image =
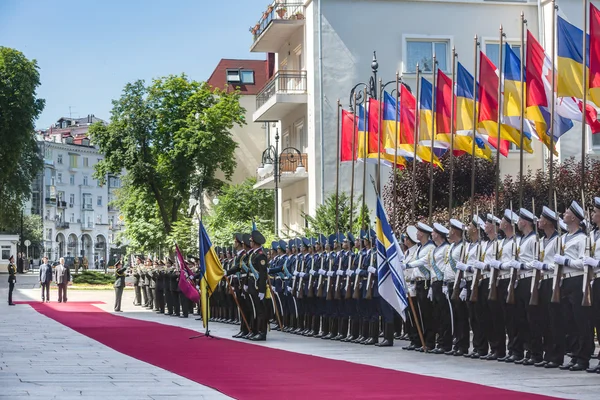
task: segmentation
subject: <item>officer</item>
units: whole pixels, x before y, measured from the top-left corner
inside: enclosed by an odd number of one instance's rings
[[[135,295],[134,300],[134,305],[139,307],[142,303],[141,288],[141,275],[140,275],[142,263],[142,257],[137,255],[136,260],[136,264],[134,267],[133,273],[134,279],[134,283],[133,281]]]
[[[121,301],[123,292],[125,285],[125,280],[127,267],[123,267],[120,259],[115,264],[115,280],[114,284],[115,292],[115,301],[114,312],[122,312],[121,307]]]
[[[9,306],[13,306],[15,305],[12,300],[12,296],[14,289],[16,281],[16,277],[17,269],[14,263],[14,257],[12,254],[9,259],[8,271],[9,275],[8,280],[9,285],[8,300],[8,304]]]
[[[447,238],[449,234],[449,230],[444,226],[438,223],[434,223],[433,226],[432,238],[436,247],[430,254],[430,264],[432,268],[430,294],[431,294],[433,313],[433,328],[437,336],[436,347],[430,352],[434,354],[442,354],[452,349],[452,326],[449,302],[443,290],[444,284],[444,274],[447,264],[449,245]]]
[[[267,337],[267,322],[266,307],[265,303],[269,294],[267,283],[267,267],[268,261],[262,246],[265,242],[265,238],[258,230],[254,230],[251,235],[250,242],[252,246],[252,250],[251,261],[253,269],[257,272],[258,276],[256,280],[256,296],[257,302],[255,303],[256,311],[256,323],[257,331],[256,335],[252,336],[249,340],[256,341],[265,341]]]
[[[275,254],[270,263],[269,274],[270,275],[275,277],[273,287],[275,293],[273,293],[276,299],[276,304],[280,311],[284,332],[289,326],[290,317],[285,290],[285,281],[290,272],[287,269],[287,261],[288,257],[285,252],[287,246],[285,241],[280,240],[272,242],[272,249]],[[279,326],[275,329],[279,330]]]
[[[179,284],[179,271],[173,264],[169,271],[169,286],[170,294],[173,306],[173,313],[169,315],[178,317],[181,315],[180,302],[179,291],[180,293],[178,282]]]
[[[241,312],[249,324],[251,321],[250,316],[252,313],[252,309],[244,294],[242,280],[248,272],[244,272],[243,258],[245,257],[245,251],[243,243],[244,239],[242,233],[236,233],[233,235],[234,241],[233,250],[236,252],[233,260],[232,266],[226,273],[228,277],[232,277],[230,281],[240,304]],[[244,322],[242,317],[240,314],[240,331],[232,337],[237,338],[246,337],[250,332],[250,331]]]
[[[339,334],[332,340],[341,340],[345,339],[350,335],[349,330],[349,322],[351,315],[356,313],[355,305],[351,302],[346,302],[346,297],[347,283],[351,280],[348,276],[348,271],[352,271],[353,261],[354,256],[353,247],[355,242],[355,238],[351,232],[347,232],[345,240],[343,242],[343,253],[342,268],[336,272],[336,280],[339,275],[339,286],[337,290],[339,294],[337,301],[339,302],[340,315],[340,319],[338,323],[339,327]]]

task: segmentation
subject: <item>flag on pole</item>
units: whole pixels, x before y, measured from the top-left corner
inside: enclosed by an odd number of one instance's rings
[[[252,231],[256,231],[257,229],[254,219],[252,219]]]
[[[341,143],[340,155],[340,161],[343,162],[353,161],[356,155],[355,150],[358,138],[357,137],[357,126],[354,114],[345,110],[342,110],[341,136],[340,145]]]
[[[212,295],[216,287],[224,275],[224,271],[219,259],[201,221],[200,220],[199,229],[199,263],[198,268],[199,272],[200,288],[202,299],[201,303],[202,307],[202,316],[204,327],[209,318],[208,298]]]
[[[194,275],[187,265],[181,253],[179,248],[176,243],[176,251],[178,266],[179,264],[180,274],[178,286],[181,291],[185,296],[187,298],[193,302],[197,304],[200,299],[198,291],[194,286],[190,280]]]
[[[402,262],[404,255],[388,222],[380,197],[378,195],[377,202],[376,222],[377,248],[377,261],[378,289],[380,296],[394,308],[405,321],[406,317],[404,310],[408,307],[407,289],[402,268]]]

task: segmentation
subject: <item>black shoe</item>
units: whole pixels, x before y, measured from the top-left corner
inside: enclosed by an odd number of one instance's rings
[[[534,363],[534,366],[537,367],[545,367],[548,363],[548,361],[542,360],[542,361]]]
[[[254,341],[266,341],[266,334],[262,333],[259,333],[249,338],[249,340]]]
[[[534,365],[539,362],[539,360],[535,360],[532,358],[528,358],[530,359],[526,359],[523,363],[524,366],[529,366]]]
[[[588,369],[589,365],[577,363],[568,370],[575,372],[584,371]]]
[[[11,306],[15,306],[17,304],[14,303],[10,303],[7,305]]]
[[[377,343],[378,341],[378,339],[372,337],[370,338],[369,338],[361,344],[368,345],[373,345]]]
[[[180,315],[180,318],[188,318],[188,315]]]
[[[575,367],[575,363],[572,359],[569,363],[561,365],[558,368],[561,370],[570,370],[574,365]]]
[[[514,361],[514,364],[522,365],[529,360],[528,359],[524,357],[522,358]]]
[[[321,338],[321,339],[326,340],[332,339],[334,337],[333,332],[332,334],[331,332],[326,335],[322,337]]]
[[[241,331],[236,334],[231,337],[235,338],[239,338],[245,335],[247,333],[245,333]]]
[[[446,352],[444,352],[445,355],[450,356],[454,356],[456,351],[457,350],[450,350]]]
[[[253,332],[250,332],[248,333],[245,335],[240,337],[244,339],[249,339],[253,337],[254,335],[255,337],[255,333]]]
[[[375,342],[375,346],[380,347],[391,347],[393,346],[393,342],[389,341],[386,339],[385,338],[382,342],[376,343]]]
[[[458,357],[460,356],[464,356],[468,353],[464,351],[459,349],[460,350],[456,350],[453,355]]]
[[[587,368],[586,371],[586,372],[591,373],[600,373],[600,363],[594,367]]]
[[[403,350],[412,351],[416,349],[416,347],[412,344],[410,344],[407,346],[402,347]]]
[[[555,362],[551,361],[549,362],[547,362],[544,366],[544,368],[550,369],[559,368],[560,366],[561,365]]]
[[[364,336],[360,335],[358,336],[360,337],[358,337],[351,342],[354,343],[359,343],[365,340]]]
[[[444,354],[445,352],[444,350],[438,347],[434,348],[430,353],[440,355],[440,354]]]
[[[463,354],[464,357],[469,358],[476,358],[472,356],[479,353],[475,352],[472,352],[467,354]]]
[[[499,362],[505,362],[509,357],[510,359],[510,355],[505,355],[501,357],[498,357],[497,360]]]
[[[426,348],[422,347],[419,347],[414,350],[418,352],[424,353],[426,352]]]
[[[506,361],[504,362],[509,363],[513,363],[515,362],[523,359],[523,357],[515,356],[517,355],[512,355],[504,360]]]
[[[498,360],[499,356],[495,353],[491,353],[486,356],[487,357],[482,357],[483,360],[490,361]]]

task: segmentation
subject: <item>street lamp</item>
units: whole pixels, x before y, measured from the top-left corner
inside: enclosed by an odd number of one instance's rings
[[[307,172],[302,160],[302,153],[296,147],[286,147],[280,153],[278,150],[279,134],[278,129],[276,129],[275,140],[275,146],[271,145],[263,151],[261,159],[261,164],[257,170],[259,177],[263,178],[267,175],[273,173],[273,177],[275,186],[275,235],[278,236],[278,192],[281,175],[281,171],[280,164],[283,156],[285,162],[292,165],[298,165],[293,173],[300,174]]]

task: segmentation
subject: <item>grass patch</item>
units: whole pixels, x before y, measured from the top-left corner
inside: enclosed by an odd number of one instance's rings
[[[78,274],[73,274],[73,284],[81,286],[89,286],[112,285],[115,279],[114,275],[110,274],[105,274],[102,272],[91,271],[87,270],[89,271],[84,271]]]

